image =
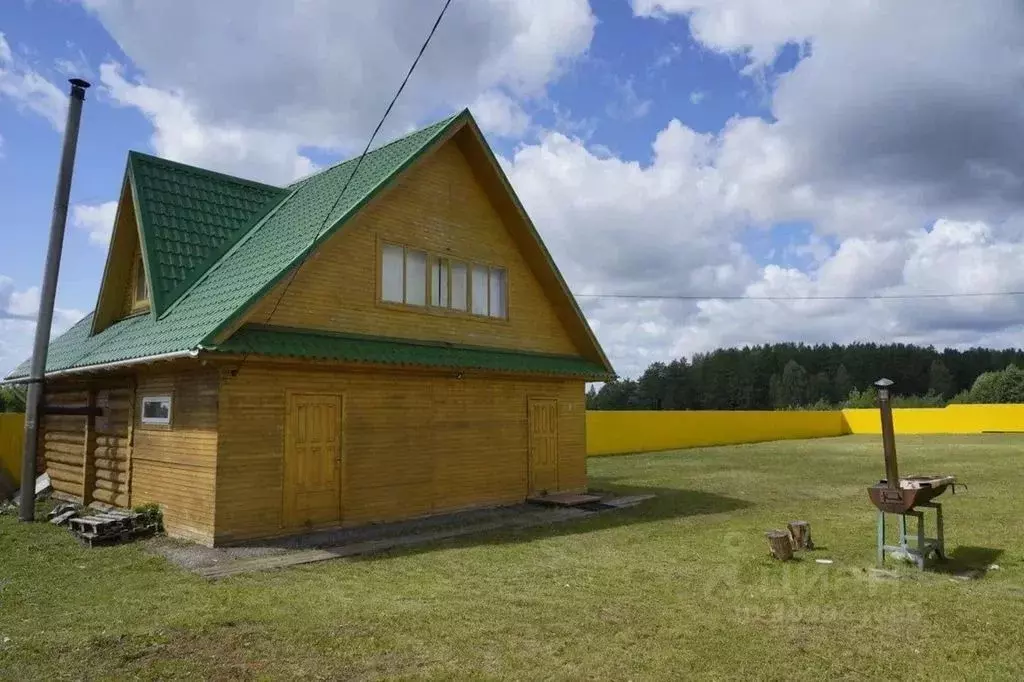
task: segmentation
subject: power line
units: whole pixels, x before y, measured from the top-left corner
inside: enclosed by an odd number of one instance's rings
[[[279,305],[299,270],[303,265],[311,252],[311,248],[319,238],[322,232],[327,226],[331,216],[345,194],[352,180],[356,175],[364,159],[377,135],[409,80],[435,33],[452,0],[446,0],[432,27],[394,96],[391,100],[357,160],[354,169],[347,179],[340,192],[325,216],[322,224],[315,234],[298,266],[293,269],[275,304],[264,323],[269,324]]]
[[[328,226],[330,218],[350,186],[371,146],[408,82],[436,32],[446,12],[453,0],[446,0],[421,47],[402,81],[368,140],[353,169],[335,200],[326,214],[322,223],[315,233],[298,265],[293,268],[272,309],[263,323],[268,325],[299,271],[303,266],[324,229]],[[247,356],[243,355],[239,370],[244,364]]]
[[[1004,291],[1000,292],[929,293],[905,294],[830,295],[818,295],[796,296],[782,295],[774,296],[722,295],[707,294],[703,295],[671,294],[658,295],[638,294],[603,294],[599,293],[581,294],[573,294],[577,298],[588,298],[634,300],[678,300],[687,301],[710,300],[737,301],[832,301],[855,300],[909,300],[932,299],[973,298],[1011,296],[1024,296],[1024,291]]]

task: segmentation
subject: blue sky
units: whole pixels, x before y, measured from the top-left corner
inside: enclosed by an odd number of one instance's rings
[[[925,314],[917,307],[808,307],[804,301],[771,308],[714,297],[1011,290],[1018,276],[1005,270],[1019,249],[1016,142],[1008,142],[1016,113],[1001,93],[1018,91],[1019,15],[1009,3],[995,13],[934,18],[922,2],[891,10],[873,3],[824,13],[802,2],[760,8],[735,0],[569,0],[551,5],[456,0],[380,140],[468,105],[472,108],[575,292],[707,295],[705,301],[625,303],[611,298],[583,297],[586,312],[620,371],[633,374],[649,362],[728,345],[779,340],[904,340],[942,345],[1017,345],[1022,321],[1020,302],[995,298],[985,325],[955,300]],[[69,73],[94,82],[85,104],[58,297],[58,329],[93,307],[106,252],[104,240],[130,148],[258,179],[280,183],[359,149],[422,39],[440,3],[387,0],[371,9],[311,1],[299,13],[286,3],[251,2],[242,17],[230,3],[13,0],[0,5],[0,181],[4,202],[0,264],[0,372],[26,353],[50,216]],[[921,50],[941,38],[946,54]],[[897,93],[891,83],[914,84]]]

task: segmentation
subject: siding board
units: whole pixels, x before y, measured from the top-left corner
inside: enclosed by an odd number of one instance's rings
[[[571,355],[580,355],[532,268],[548,268],[547,264],[527,262],[457,144],[450,141],[399,179],[379,200],[370,204],[342,230],[320,247],[298,272],[275,311],[284,283],[275,288],[246,316],[246,322],[266,324],[273,309],[272,323],[276,325],[420,340],[429,340]],[[459,260],[506,267],[508,275],[509,320],[497,320],[419,307],[406,307],[377,303],[379,241],[388,241],[423,249]]]
[[[223,542],[282,534],[282,489],[286,390],[344,395],[344,426],[342,432],[342,526],[352,526],[481,506],[515,503],[524,500],[527,490],[527,397],[535,395],[556,398],[559,402],[560,489],[585,489],[584,384],[580,381],[513,379],[481,376],[461,379],[445,374],[328,371],[250,363],[236,376],[225,373],[221,379],[216,501],[216,542]]]
[[[205,544],[212,544],[214,529],[214,497],[218,434],[218,380],[216,371],[204,370],[169,373],[139,376],[135,402],[139,405],[133,425],[131,455],[125,466],[130,472],[133,505],[156,501],[163,508],[164,524],[169,534],[192,539]],[[172,418],[169,426],[141,424],[141,399],[150,395],[172,395]]]

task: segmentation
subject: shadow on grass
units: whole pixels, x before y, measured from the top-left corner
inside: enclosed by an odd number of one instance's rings
[[[750,507],[752,503],[746,500],[703,491],[627,484],[618,483],[622,479],[595,477],[591,476],[589,490],[604,497],[621,497],[647,495],[654,495],[654,497],[629,510],[643,513],[646,520],[654,520],[729,512]]]
[[[983,577],[1005,551],[1001,549],[973,546],[958,546],[954,551],[948,554],[945,561],[933,563],[930,567],[933,572],[945,574],[953,574],[961,577],[976,578]]]
[[[272,539],[241,542],[212,549],[189,547],[182,553],[179,547],[165,545],[159,553],[175,563],[205,572],[208,578],[266,568],[292,565],[286,555],[293,550],[316,549],[319,554],[299,556],[294,563],[326,560],[324,554],[364,561],[384,559],[395,554],[418,554],[451,549],[523,543],[554,537],[563,537],[672,519],[731,512],[752,506],[749,501],[697,490],[619,484],[616,479],[593,477],[590,490],[600,493],[603,500],[636,496],[650,496],[629,508],[561,508],[523,503],[511,506],[478,509],[409,520],[347,528],[322,529]],[[236,559],[247,565],[232,564]]]
[[[614,528],[688,517],[729,512],[748,508],[753,504],[745,500],[702,491],[618,484],[614,480],[591,477],[590,489],[605,498],[647,495],[655,495],[635,506],[621,509],[608,509],[570,518],[559,516],[565,510],[551,509],[550,521],[541,520],[523,525],[517,524],[515,518],[510,518],[507,526],[487,529],[480,532],[434,540],[426,539],[423,543],[394,548],[404,554],[415,554],[449,548],[528,542],[546,538],[568,536]],[[350,557],[354,560],[370,561],[385,558],[392,550],[388,549],[381,552]],[[538,511],[543,508],[526,506],[525,513]],[[423,534],[429,536],[434,528],[424,527]]]

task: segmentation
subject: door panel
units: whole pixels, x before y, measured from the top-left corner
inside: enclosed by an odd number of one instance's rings
[[[284,471],[283,521],[286,528],[307,525],[324,525],[340,522],[342,397],[337,395],[289,394],[288,401]]]
[[[557,427],[558,419],[557,400],[548,398],[530,398],[528,402],[529,442],[529,494],[537,494],[558,490],[558,438]]]

